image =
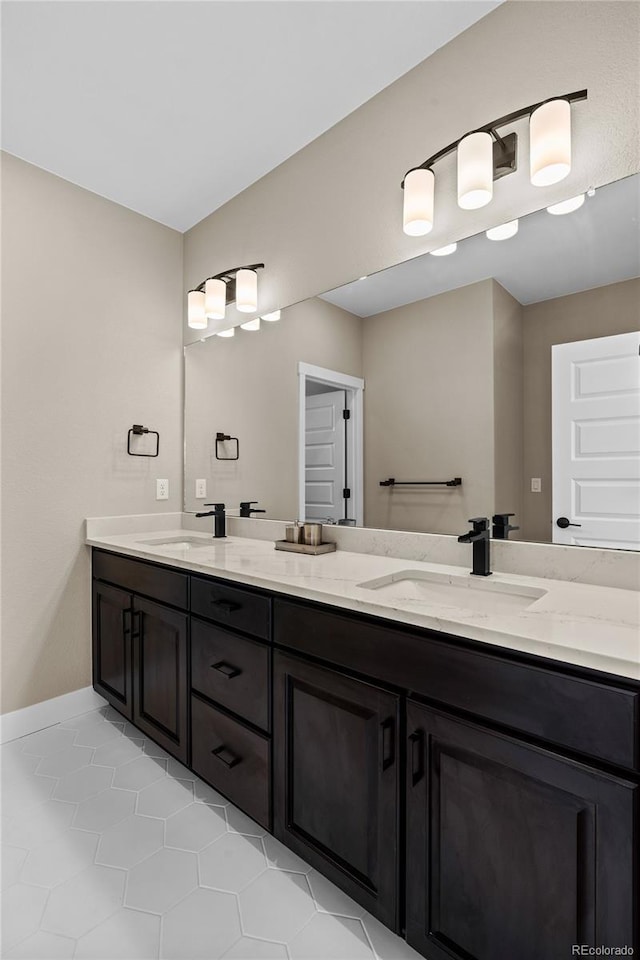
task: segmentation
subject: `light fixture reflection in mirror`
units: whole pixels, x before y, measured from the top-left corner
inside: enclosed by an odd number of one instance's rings
[[[262,315],[261,319],[268,322],[275,322],[281,320],[281,310],[278,310],[264,314]]]
[[[216,336],[227,338],[235,336],[235,328],[230,328],[223,331],[219,331]]]
[[[511,238],[517,234],[519,225],[519,221],[517,219],[486,230],[486,237],[490,240],[495,241],[499,241]]]
[[[260,319],[259,317],[241,324],[241,329],[251,332],[259,331],[260,327]]]
[[[583,204],[585,200],[585,194],[581,194],[579,195],[560,202],[547,207],[547,212],[553,215],[562,215],[571,213],[579,209]]]
[[[453,253],[457,250],[457,243],[455,242],[429,252],[434,256],[447,256]]]

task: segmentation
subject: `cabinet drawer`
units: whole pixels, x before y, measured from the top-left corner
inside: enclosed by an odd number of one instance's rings
[[[270,648],[261,643],[229,632],[222,628],[193,618],[191,636],[192,662],[192,687],[196,690],[259,727],[269,730]]]
[[[370,622],[295,603],[276,600],[274,611],[274,642],[402,688],[437,702],[619,766],[635,769],[639,762],[639,738],[640,692],[636,689],[574,676],[531,662],[518,662],[484,650],[463,645],[453,637],[448,641],[426,629],[419,634],[397,630],[380,622]]]
[[[196,697],[192,695],[192,769],[265,828],[270,830],[270,739],[251,731],[242,725]]]
[[[144,596],[184,609],[188,609],[188,579],[187,575],[161,567],[155,564],[93,549],[93,577],[107,581]]]
[[[269,598],[223,582],[193,577],[191,587],[191,606],[192,612],[206,618],[234,628],[265,640],[270,637],[270,610],[271,602]]]

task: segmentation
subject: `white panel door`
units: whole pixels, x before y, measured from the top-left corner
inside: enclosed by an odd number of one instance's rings
[[[553,541],[558,543],[640,550],[640,332],[552,346],[553,465]]]
[[[340,390],[307,397],[305,407],[305,519],[324,521],[331,519],[337,521],[344,517],[343,489],[345,485],[345,422],[343,415],[345,404],[345,391]]]

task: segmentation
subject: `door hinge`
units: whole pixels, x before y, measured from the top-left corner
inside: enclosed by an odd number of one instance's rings
[[[344,488],[343,489],[343,499],[350,499],[351,494],[350,493],[350,488],[346,487]]]
[[[347,409],[344,409],[342,413],[344,421],[345,420],[349,420],[351,415],[351,411]]]

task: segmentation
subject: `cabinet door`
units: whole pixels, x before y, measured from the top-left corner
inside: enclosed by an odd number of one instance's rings
[[[397,929],[398,851],[398,698],[384,690],[277,652],[274,658],[274,739],[275,761],[274,803],[274,832],[279,839],[314,866],[390,927]]]
[[[134,678],[133,721],[138,727],[183,763],[187,762],[188,683],[187,676],[187,661],[188,639],[187,615],[157,603],[135,597],[133,616],[133,674]]]
[[[634,798],[637,786],[549,752],[410,702],[407,715],[408,754],[407,773],[407,941],[431,959],[446,960],[567,960],[574,944],[621,946],[634,944]]]
[[[132,600],[129,593],[93,580],[92,615],[93,677],[94,689],[127,718],[132,719],[132,671],[131,648]]]

